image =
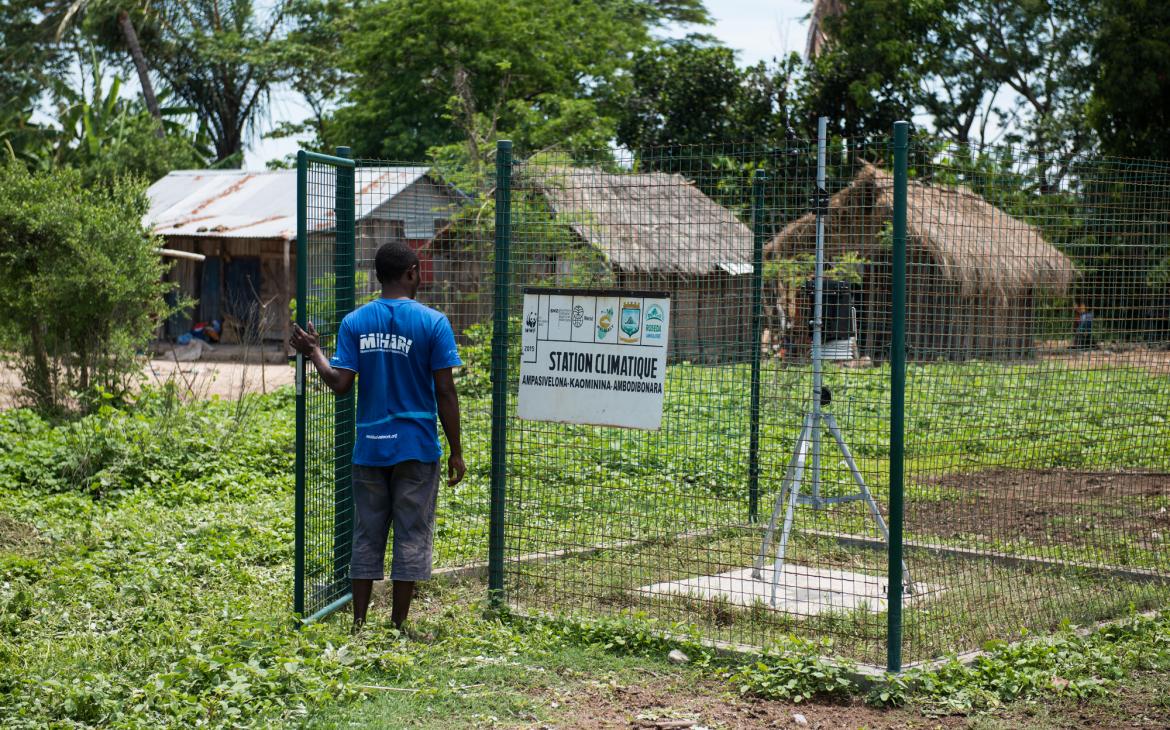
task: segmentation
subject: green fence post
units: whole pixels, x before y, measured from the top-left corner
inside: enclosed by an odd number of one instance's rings
[[[492,386],[491,485],[489,524],[489,598],[493,607],[498,607],[504,599],[504,530],[506,487],[506,457],[508,378],[508,329],[511,217],[512,142],[501,139],[497,144],[496,163],[495,224],[493,327],[491,372]]]
[[[355,416],[354,411],[355,397],[353,390],[345,395],[336,397],[334,415],[334,536],[333,555],[335,588],[347,578],[351,548],[352,530],[352,453],[354,442]],[[355,301],[354,283],[355,279],[355,225],[354,167],[338,165],[335,169],[335,237],[333,269],[335,277],[333,323],[339,329],[342,318],[354,309]],[[337,147],[336,157],[349,158],[352,151],[347,147]]]
[[[304,357],[298,353],[296,357],[296,407],[295,506],[294,589],[294,612],[302,618],[305,613],[305,589],[304,582],[305,560],[305,428],[306,410],[304,384]],[[299,150],[297,156],[297,188],[296,192],[297,218],[296,299],[296,323],[304,329],[307,319],[305,297],[307,289],[307,163],[305,151]]]
[[[761,350],[760,343],[762,335],[763,311],[763,251],[765,235],[764,224],[764,196],[767,174],[761,169],[757,169],[753,176],[752,195],[753,268],[752,274],[751,321],[751,339],[749,345],[751,349],[750,437],[749,448],[749,523],[758,522],[760,420]]]
[[[887,635],[888,645],[887,668],[889,672],[900,672],[902,664],[903,592],[904,432],[905,370],[905,304],[907,224],[907,180],[908,122],[900,121],[894,124],[893,252],[892,281],[891,399],[890,418],[888,589]]]

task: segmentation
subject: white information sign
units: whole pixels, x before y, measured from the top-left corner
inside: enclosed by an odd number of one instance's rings
[[[670,314],[669,296],[661,293],[553,289],[530,289],[525,291],[518,411],[520,419],[611,426],[655,430],[661,425]]]

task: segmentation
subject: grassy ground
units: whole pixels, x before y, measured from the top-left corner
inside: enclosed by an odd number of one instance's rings
[[[343,707],[325,709],[307,716],[306,728],[402,727],[439,728],[458,727],[573,728],[683,727],[685,722],[712,728],[794,727],[793,715],[800,714],[818,728],[1072,728],[1165,727],[1170,720],[1170,705],[1164,696],[1165,671],[1136,670],[1101,691],[1092,690],[1079,698],[1060,691],[1060,669],[1051,669],[1034,695],[961,710],[923,694],[901,707],[876,707],[865,703],[861,693],[809,698],[799,703],[759,697],[755,692],[742,692],[726,677],[743,659],[700,656],[689,648],[693,662],[679,667],[666,659],[667,648],[613,625],[586,634],[555,625],[485,622],[466,600],[482,586],[467,585],[451,588],[432,586],[422,598],[419,629],[433,636],[426,643],[396,639],[381,625],[355,641],[360,645],[386,650],[391,672],[371,672],[360,680],[361,698]],[[1168,634],[1144,643],[1141,651],[1161,658],[1165,668]],[[982,690],[969,681],[946,680],[952,697]],[[1088,686],[1112,672],[1112,665],[1104,661]],[[1009,657],[1004,663],[1025,666],[1030,659],[1024,654]],[[1008,677],[1013,670],[998,666],[989,671]],[[384,616],[389,607],[375,606]]]
[[[510,430],[510,484],[515,484],[526,525],[551,524],[561,529],[552,538],[568,545],[589,544],[603,528],[616,539],[744,522],[748,504],[749,369],[741,366],[710,368],[683,365],[670,368],[662,430],[654,432],[516,422]],[[939,475],[1002,468],[1019,469],[1170,470],[1166,455],[1170,439],[1170,372],[1137,367],[1069,369],[1048,364],[938,364],[910,366],[907,377],[906,466],[908,489],[915,500],[952,499],[956,494],[935,484]],[[879,501],[886,501],[889,445],[889,370],[883,367],[858,370],[830,367],[825,379],[834,394],[833,410],[862,473]],[[766,509],[779,487],[799,433],[810,384],[808,368],[784,368],[770,363],[763,373],[761,432],[761,492]],[[828,495],[851,486],[836,446],[825,443]],[[1152,496],[1151,507],[1170,506],[1170,495]],[[583,497],[593,512],[584,515],[577,509]],[[473,403],[470,412],[487,412]],[[1086,508],[1115,506],[1102,502]]]
[[[677,713],[717,726],[753,727],[791,718],[792,706],[762,697],[792,696],[795,689],[817,696],[835,689],[833,672],[818,664],[818,654],[850,651],[851,632],[871,653],[881,619],[866,616],[859,626],[822,626],[839,644],[792,644],[760,667],[702,658],[680,668],[666,661],[667,646],[646,631],[642,618],[585,629],[573,623],[529,624],[482,619],[483,586],[429,587],[419,603],[419,628],[437,635],[433,643],[401,642],[378,624],[354,640],[342,618],[297,631],[290,616],[293,433],[291,394],[184,405],[165,393],[66,424],[49,424],[25,411],[0,412],[0,724],[13,727],[339,726],[372,718],[383,726],[424,725],[578,726],[656,722]],[[681,527],[741,524],[745,496],[742,406],[734,392],[742,371],[696,369],[671,374],[692,387],[693,402],[676,386],[667,429],[658,435],[527,425],[516,428],[512,466],[513,550],[646,534],[664,537]],[[1143,671],[1170,671],[1164,628],[1145,628],[1140,651],[1093,644],[1029,657],[1037,669],[1013,687],[991,685],[985,676],[938,675],[939,692],[913,696],[910,709],[872,710],[854,695],[802,709],[827,727],[1013,721],[1035,706],[1038,717],[1100,716],[1110,701],[1134,695],[1132,711],[1166,722],[1165,710],[1144,698]],[[1127,371],[1092,373],[1078,391],[1056,382],[1049,393],[1073,393],[1025,449],[1016,425],[964,425],[969,414],[937,426],[953,431],[962,459],[981,468],[1025,455],[1055,454],[1064,466],[1085,468],[1110,455],[1148,468],[1167,440],[1164,424],[1145,411],[1133,416],[1140,430],[1069,444],[1059,430],[1080,422],[1113,423],[1107,396],[1129,387],[1156,399],[1165,383]],[[483,555],[488,469],[483,400],[467,397],[470,479],[444,495],[438,561],[454,565]],[[546,588],[588,576],[559,603],[630,615],[628,559],[613,555],[562,566],[531,594],[547,604]],[[678,573],[746,555],[751,540],[719,533],[710,544],[683,546],[660,541],[642,549],[641,564]],[[956,651],[988,635],[977,627],[989,617],[977,607],[963,615],[976,629],[955,635],[938,614],[911,626],[911,636]],[[867,473],[881,473],[880,397],[869,415],[854,410],[858,451]],[[939,366],[950,399],[972,398],[980,378],[957,373],[1015,372],[995,366]],[[1000,604],[1029,615],[1054,584],[1021,590],[1008,581]],[[865,567],[876,557],[805,541],[797,552]],[[725,614],[679,611],[661,616],[733,632],[743,624]],[[1096,599],[1081,604],[1109,609],[1077,613],[1073,601],[1049,607],[1053,622],[1128,610]],[[781,463],[792,438],[787,427],[766,427],[767,463]],[[979,716],[930,720],[922,712],[941,707]],[[923,495],[959,502],[953,486],[933,484]],[[619,591],[609,604],[590,591],[610,580]],[[863,527],[862,520],[822,516],[829,527]],[[702,409],[737,414],[708,427]],[[1070,584],[1058,594],[1092,596],[1091,586]],[[920,473],[947,471],[917,453]],[[1054,692],[1064,699],[1032,706],[1033,698]],[[988,676],[1015,676],[1000,664]],[[980,451],[989,443],[1008,446],[1001,452]],[[972,572],[965,583],[979,587],[982,576]],[[1137,555],[1158,553],[1135,542]],[[1143,503],[1158,509],[1156,493]]]
[[[1089,367],[1087,363],[1045,361],[1027,364],[945,363],[911,365],[907,381],[907,540],[1059,562],[1105,564],[1170,573],[1170,416],[1170,372],[1133,365]],[[697,622],[712,638],[758,644],[791,630],[834,637],[848,655],[877,662],[884,652],[884,613],[831,614],[802,622],[770,611],[734,609],[717,600],[664,601],[639,590],[656,582],[724,572],[749,566],[759,546],[759,533],[748,529],[748,368],[681,366],[670,368],[663,428],[652,433],[547,424],[515,423],[509,446],[509,555],[517,556],[629,543],[562,564],[515,568],[516,604],[529,609],[573,605],[592,612],[621,613],[638,609],[673,620]],[[1012,567],[986,560],[957,560],[911,551],[906,560],[915,577],[942,589],[937,598],[912,606],[907,614],[907,657],[916,660],[979,647],[987,640],[1052,629],[1062,621],[1107,619],[1130,606],[1159,605],[1167,591],[1076,570]],[[862,474],[880,505],[888,504],[888,368],[853,370],[831,366],[825,379],[834,394],[833,408]],[[770,513],[800,428],[810,382],[808,368],[767,364],[763,376],[760,500],[763,519]],[[790,559],[804,566],[836,568],[884,577],[885,556],[805,537],[809,531],[874,536],[876,528],[863,506],[856,504],[822,510],[800,507]],[[824,444],[822,494],[836,497],[856,490],[836,445]]]

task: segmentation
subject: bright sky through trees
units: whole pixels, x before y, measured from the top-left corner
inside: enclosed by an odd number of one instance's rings
[[[692,32],[709,33],[739,52],[738,62],[744,65],[785,55],[790,52],[803,53],[807,32],[807,20],[810,4],[804,0],[707,0],[706,4],[715,20],[711,27],[678,27],[672,34],[680,37]],[[245,157],[245,168],[263,170],[267,161],[295,153],[301,143],[295,138],[267,139],[257,138],[249,144]],[[300,121],[310,113],[293,92],[284,89],[274,92],[271,107],[272,117],[270,127],[283,121]]]

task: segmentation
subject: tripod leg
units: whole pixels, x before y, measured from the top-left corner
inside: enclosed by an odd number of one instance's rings
[[[824,414],[823,418],[843,455],[857,485],[888,546],[890,542],[890,537],[888,528],[863,478],[832,414]],[[904,580],[908,593],[913,593],[913,582],[904,560],[902,564]]]
[[[798,448],[792,485],[789,492],[787,506],[781,536],[777,546],[776,558],[773,567],[772,585],[770,599],[770,605],[776,607],[776,598],[780,577],[783,569],[788,540],[790,535],[799,492],[804,473],[805,461],[809,445],[808,441],[802,441]]]
[[[786,490],[791,485],[801,447],[806,442],[809,431],[809,418],[806,416],[793,456],[787,465],[781,491],[776,498],[767,529],[764,535],[760,550],[753,563],[752,578],[758,580],[762,580],[762,569],[770,551],[781,512],[784,507]]]
[[[786,501],[786,496],[789,488],[792,471],[791,466],[786,472],[782,487],[776,498],[768,527],[765,533],[761,547],[753,562],[752,575],[753,580],[763,580],[762,569],[768,553],[771,549],[773,538],[781,512]]]
[[[821,474],[822,436],[820,419],[824,417],[817,409],[810,417],[812,421],[811,426],[811,491],[814,509],[818,510],[822,509],[821,496]]]

